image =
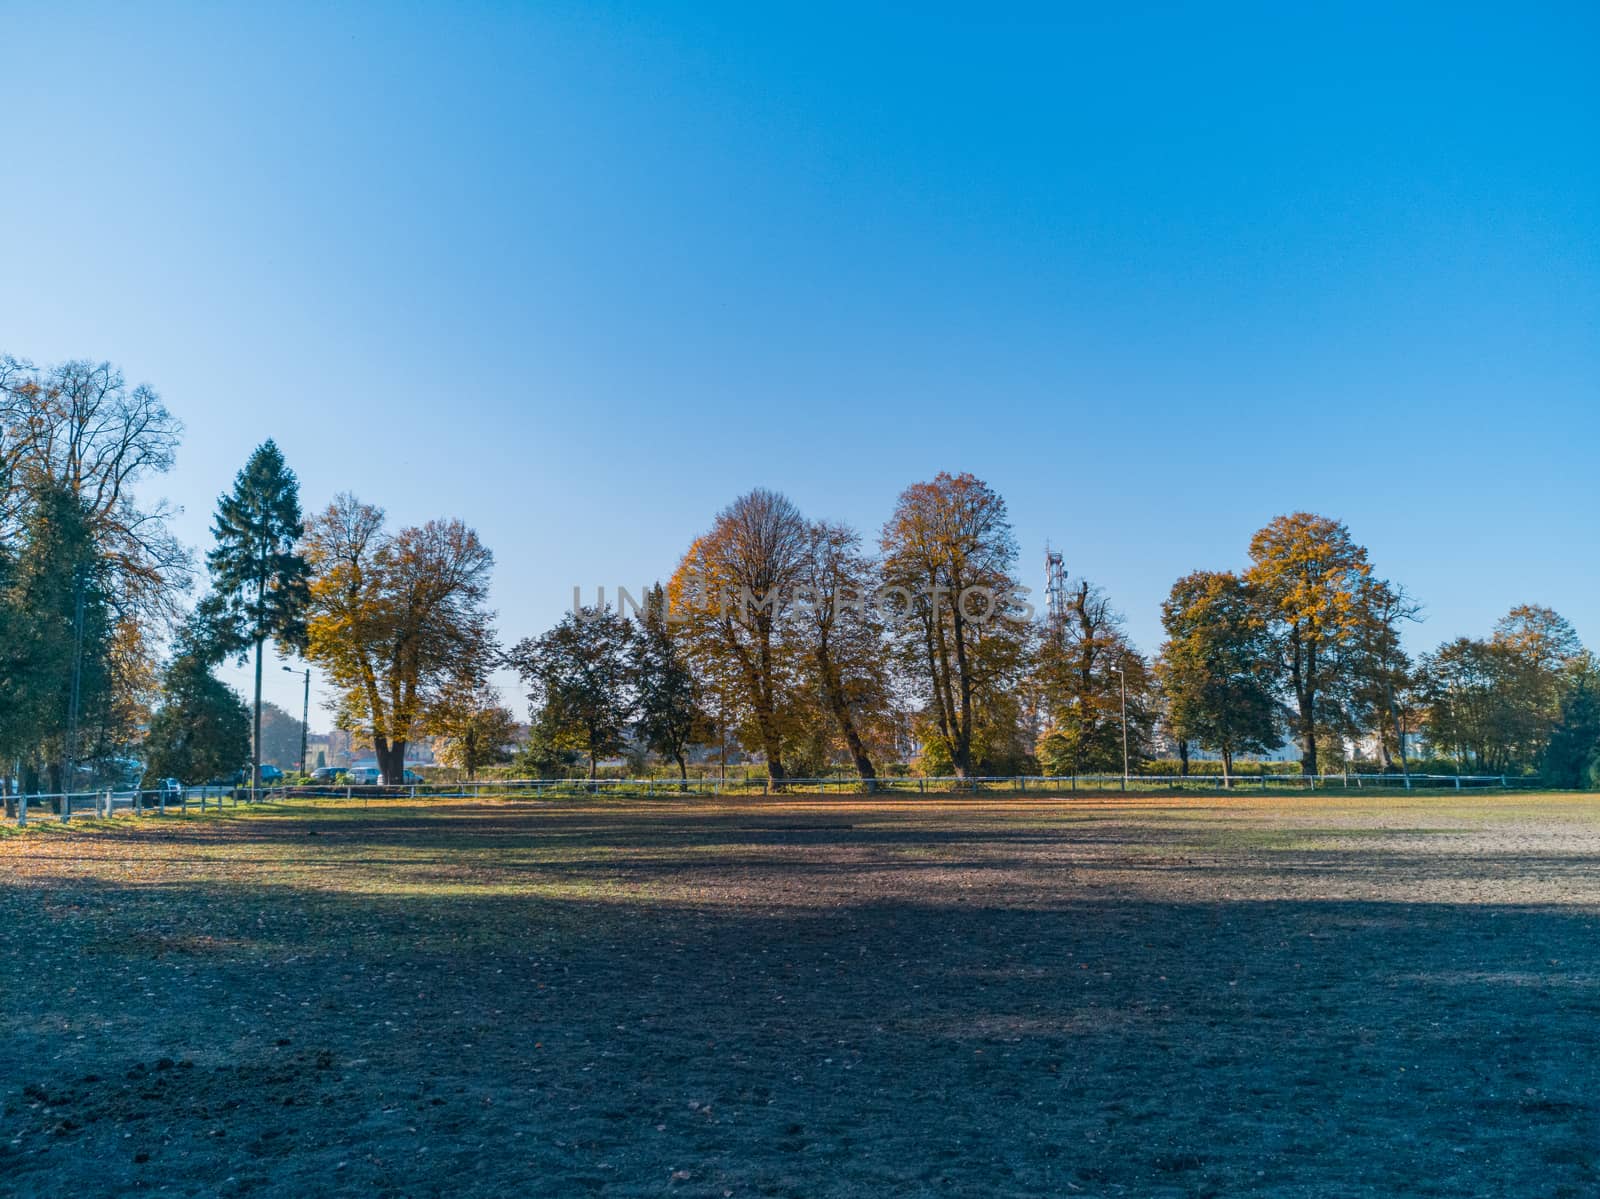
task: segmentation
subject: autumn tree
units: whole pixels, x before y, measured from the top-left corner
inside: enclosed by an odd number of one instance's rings
[[[1318,771],[1318,746],[1325,723],[1339,711],[1339,704],[1355,675],[1354,668],[1363,633],[1372,617],[1368,605],[1371,570],[1366,549],[1354,542],[1343,522],[1304,512],[1278,517],[1254,536],[1249,547],[1252,566],[1244,577],[1275,645],[1280,670],[1295,703],[1295,727],[1303,751],[1302,772],[1314,776]]]
[[[815,689],[828,723],[843,745],[861,779],[870,782],[878,777],[866,742],[872,728],[882,723],[890,708],[892,692],[885,631],[877,600],[878,579],[875,564],[862,552],[859,534],[843,524],[819,521],[810,526],[796,584],[795,635],[801,640],[805,675]]]
[[[632,623],[610,607],[580,606],[542,636],[521,640],[507,656],[527,687],[534,722],[554,745],[579,750],[588,758],[590,779],[596,776],[598,759],[623,751],[634,708],[634,692],[631,659],[635,635]]]
[[[1534,605],[1520,605],[1499,621],[1488,639],[1457,638],[1424,657],[1421,666],[1429,740],[1460,760],[1494,772],[1535,768],[1543,762],[1562,715],[1575,664],[1583,660],[1582,646],[1570,625],[1554,611]]]
[[[1053,775],[1123,769],[1124,706],[1126,713],[1128,759],[1135,761],[1143,757],[1155,724],[1154,677],[1148,662],[1140,655],[1125,632],[1124,619],[1099,587],[1082,579],[1067,598],[1064,620],[1054,627],[1048,621],[1041,636],[1036,677],[1048,723],[1039,742],[1039,757]]]
[[[441,762],[460,770],[466,779],[473,780],[482,767],[507,761],[516,732],[516,721],[512,712],[500,703],[498,693],[485,680],[462,680],[444,690],[435,718],[435,751]]]
[[[442,702],[451,687],[484,677],[495,650],[487,599],[493,556],[471,529],[458,520],[435,520],[391,534],[385,528],[383,511],[343,494],[309,525],[304,547],[312,570],[307,627],[307,656],[322,667],[339,691],[337,719],[340,726],[370,736],[385,783],[395,785],[402,781],[407,743],[434,730]]]
[[[1511,760],[1530,768],[1541,761],[1560,717],[1563,698],[1568,688],[1568,667],[1583,652],[1581,643],[1573,627],[1555,611],[1542,605],[1524,604],[1512,608],[1494,627],[1490,643],[1499,653],[1501,676],[1498,684],[1502,693],[1501,718]]]
[[[1243,580],[1229,572],[1197,571],[1176,581],[1162,607],[1162,624],[1168,636],[1157,666],[1169,727],[1175,737],[1221,753],[1225,786],[1232,775],[1235,754],[1268,752],[1279,743],[1279,709],[1273,681],[1273,646]]]
[[[1418,667],[1424,682],[1426,720],[1429,744],[1459,761],[1497,770],[1509,763],[1511,752],[1503,734],[1507,726],[1503,709],[1505,696],[1501,686],[1504,675],[1503,653],[1486,641],[1462,636],[1442,645],[1422,659]]]
[[[1392,769],[1396,755],[1406,769],[1406,739],[1416,703],[1416,678],[1414,665],[1402,646],[1402,629],[1406,623],[1417,620],[1421,607],[1398,585],[1370,576],[1364,582],[1356,633],[1348,658],[1351,669],[1346,705],[1347,727],[1352,736],[1370,732],[1375,738],[1383,769]]]
[[[674,618],[680,618],[685,647],[699,674],[717,679],[731,718],[747,729],[748,738],[763,751],[770,784],[781,788],[786,778],[784,747],[786,735],[793,729],[800,663],[791,627],[794,589],[802,574],[809,537],[808,524],[787,496],[758,488],[734,501],[717,515],[709,532],[697,539],[673,576],[669,591]]]
[[[263,646],[273,638],[284,652],[302,652],[306,643],[305,614],[309,599],[309,564],[298,544],[304,533],[296,478],[274,441],[269,440],[257,448],[237,477],[232,491],[219,499],[212,530],[216,545],[206,556],[217,604],[212,613],[229,641],[254,652],[254,691],[251,786],[259,789],[262,748],[262,694]]]
[[[955,775],[966,778],[975,765],[974,739],[982,727],[996,735],[995,721],[1025,664],[1028,635],[1025,623],[1015,618],[1011,597],[1017,588],[1012,573],[1017,550],[1002,497],[974,475],[941,473],[930,482],[916,483],[904,490],[880,537],[886,614],[902,665],[925,714],[930,735],[938,739]]]
[[[667,592],[659,583],[647,592],[632,645],[630,666],[636,695],[635,721],[639,735],[648,749],[677,764],[681,779],[687,779],[687,752],[690,745],[707,731],[707,719],[703,711],[700,690],[676,627],[669,618]]]

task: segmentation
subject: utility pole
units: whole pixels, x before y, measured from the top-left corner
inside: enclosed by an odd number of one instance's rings
[[[1125,671],[1122,666],[1113,667],[1119,675],[1122,742],[1123,772],[1123,785],[1125,791],[1128,785],[1130,773],[1129,768],[1128,737],[1126,702],[1126,686]]]
[[[303,776],[307,775],[308,755],[309,708],[309,689],[311,672],[308,666],[304,670],[304,690],[300,766],[299,773]],[[290,666],[283,666],[283,671],[294,674],[301,673]]]

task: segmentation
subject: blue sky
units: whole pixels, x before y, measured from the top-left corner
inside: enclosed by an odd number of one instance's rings
[[[0,198],[0,349],[42,362],[105,357],[158,388],[189,429],[178,467],[159,490],[185,507],[180,533],[203,546],[211,508],[255,443],[275,436],[300,474],[308,508],[350,489],[404,523],[455,514],[477,527],[498,556],[495,598],[507,640],[543,630],[570,602],[572,585],[635,585],[666,573],[719,506],[757,483],[786,490],[809,512],[877,530],[903,486],[942,469],[975,471],[1007,496],[1031,583],[1047,538],[1112,595],[1144,649],[1159,642],[1158,601],[1182,572],[1241,565],[1252,530],[1299,507],[1338,516],[1428,608],[1412,648],[1483,631],[1514,602],[1550,603],[1600,645],[1600,75],[1591,68],[1600,26],[1593,6],[1043,7],[973,18],[954,9],[739,5],[10,6],[0,108],[7,172]],[[297,708],[295,681],[279,673],[268,695]]]

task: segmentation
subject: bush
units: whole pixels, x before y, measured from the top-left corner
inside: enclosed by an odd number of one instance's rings
[[[1301,774],[1301,764],[1297,761],[1276,761],[1260,762],[1235,759],[1232,772],[1236,776],[1258,776],[1264,773],[1270,776],[1297,776]],[[1180,775],[1182,771],[1181,759],[1153,759],[1139,763],[1134,769],[1135,773],[1165,777]],[[1188,772],[1191,777],[1222,777],[1224,764],[1219,760],[1202,760],[1190,759]]]

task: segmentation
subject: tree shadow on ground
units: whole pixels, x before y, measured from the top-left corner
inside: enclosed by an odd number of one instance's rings
[[[0,1036],[4,1113],[0,1191],[113,1194],[160,1183],[193,1194],[914,1194],[1592,1194],[1597,1185],[1600,964],[1595,913],[1586,909],[1331,901],[1216,902],[1073,893],[1016,906],[946,893],[870,895],[848,904],[792,902],[813,881],[805,863],[757,861],[744,873],[745,907],[617,896],[591,901],[516,894],[389,896],[221,880],[135,885],[84,877],[13,882],[0,892],[6,1002]]]

